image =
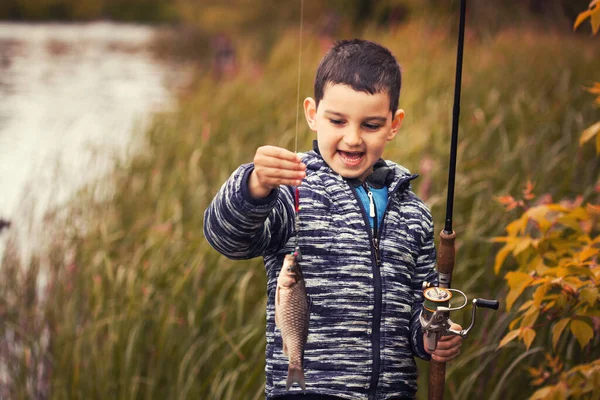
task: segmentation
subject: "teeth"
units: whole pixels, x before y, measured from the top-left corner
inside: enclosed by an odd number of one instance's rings
[[[361,153],[356,153],[340,152],[343,158],[349,161],[355,161],[361,158]]]

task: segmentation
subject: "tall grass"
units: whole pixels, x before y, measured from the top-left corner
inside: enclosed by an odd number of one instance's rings
[[[261,260],[230,262],[207,245],[202,232],[203,211],[222,183],[240,163],[250,162],[257,146],[271,144],[293,149],[296,109],[297,32],[282,37],[263,66],[242,69],[234,79],[218,82],[200,76],[177,112],[157,116],[146,136],[146,147],[129,162],[118,166],[105,182],[113,193],[108,200],[95,200],[94,186],[79,194],[70,207],[71,215],[48,254],[25,268],[8,251],[0,272],[0,333],[2,340],[2,396],[15,399],[37,397],[103,399],[255,399],[263,397],[264,375],[265,278]],[[593,118],[594,111],[582,86],[597,78],[597,50],[585,39],[515,30],[484,38],[469,35],[466,43],[454,224],[458,237],[458,256],[453,284],[470,295],[502,298],[503,280],[492,272],[494,249],[487,239],[502,232],[508,217],[493,201],[494,196],[517,192],[528,179],[556,197],[591,194],[600,170],[592,149],[577,147],[578,134]],[[402,130],[384,155],[419,173],[426,159],[431,167],[413,186],[431,207],[438,230],[443,226],[454,70],[454,36],[448,28],[413,22],[392,32],[366,31],[361,36],[388,45],[402,64],[405,79],[399,104],[408,112]],[[495,351],[509,321],[506,311],[481,313],[478,325],[465,343],[462,357],[448,367],[448,398],[526,397],[528,380],[516,358],[525,352],[519,345]],[[301,96],[312,95],[312,78],[322,51],[318,38],[306,33],[304,39]],[[304,126],[299,133],[299,150],[309,150],[313,136]],[[426,363],[421,364],[420,398],[425,398]],[[525,365],[540,358],[533,350],[520,358]],[[465,326],[466,313],[452,317]],[[39,283],[42,272],[48,283]]]

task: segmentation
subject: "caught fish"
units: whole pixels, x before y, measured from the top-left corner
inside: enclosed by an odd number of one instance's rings
[[[303,368],[304,347],[307,341],[309,318],[309,305],[302,271],[294,254],[287,254],[285,258],[277,280],[275,307],[275,325],[280,329],[283,343],[283,352],[289,359],[286,390],[289,390],[293,383],[298,383],[302,389],[306,391]]]

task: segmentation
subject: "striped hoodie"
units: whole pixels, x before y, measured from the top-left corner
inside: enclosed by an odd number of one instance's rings
[[[418,318],[422,303],[422,285],[424,281],[436,282],[433,222],[429,208],[410,190],[410,181],[417,177],[401,166],[389,161],[384,162],[391,169],[388,202],[378,234],[379,240],[375,243],[367,214],[352,185],[328,166],[315,150],[302,155],[307,175],[299,188],[300,200],[299,244],[302,255],[301,263],[310,302],[309,332],[304,355],[305,392],[332,395],[347,399],[377,399],[414,398],[417,388],[417,372],[414,356],[428,360],[429,356],[424,350],[421,330]],[[302,391],[297,385],[285,392],[288,362],[282,351],[281,335],[274,322],[276,281],[285,255],[293,251],[295,243],[295,229],[294,188],[285,186],[275,190],[265,199],[252,199],[248,191],[248,180],[254,164],[245,164],[238,168],[223,185],[205,212],[204,232],[209,244],[231,259],[247,259],[259,256],[264,257],[267,278],[266,369],[266,398]]]

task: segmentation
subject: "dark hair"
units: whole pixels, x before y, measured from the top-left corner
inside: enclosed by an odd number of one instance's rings
[[[401,74],[399,65],[395,58],[389,50],[382,46],[373,42],[359,39],[337,41],[322,59],[318,67],[314,84],[314,95],[317,107],[324,94],[327,83],[348,85],[355,90],[371,94],[380,93],[387,93],[390,101],[390,109],[393,117],[398,107],[401,82]]]

